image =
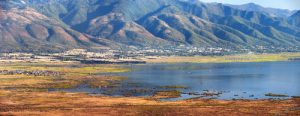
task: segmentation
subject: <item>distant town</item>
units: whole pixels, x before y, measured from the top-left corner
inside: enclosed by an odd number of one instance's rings
[[[74,61],[83,63],[88,64],[109,64],[116,63],[114,64],[131,63],[146,63],[145,60],[148,59],[153,59],[161,57],[172,56],[220,56],[234,54],[239,54],[243,53],[250,54],[255,53],[249,49],[244,49],[236,50],[225,48],[221,48],[205,47],[201,48],[195,47],[191,47],[182,45],[175,48],[174,47],[166,48],[149,48],[151,47],[141,48],[132,47],[129,49],[123,50],[103,49],[96,51],[89,51],[85,49],[75,49],[67,51],[60,53],[0,53],[0,61],[8,61],[12,62],[16,61],[31,62],[35,62],[48,61],[52,62],[59,61]],[[276,48],[276,50],[274,46],[272,53],[281,52],[295,52],[300,48]],[[270,52],[268,48],[261,46],[256,47],[262,51],[256,53],[257,53]]]

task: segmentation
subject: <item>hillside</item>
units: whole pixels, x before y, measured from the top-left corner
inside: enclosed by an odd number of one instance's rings
[[[81,33],[73,30],[55,20],[56,19],[51,19],[44,15],[38,12],[31,8],[27,8],[23,9],[12,9],[5,11],[0,11],[0,51],[5,52],[41,52],[39,51],[48,52],[58,52],[76,48],[85,48],[89,49],[91,47],[95,46],[100,47],[104,47],[109,44],[114,42],[107,40],[101,39],[97,39]]]
[[[300,27],[300,10],[296,12],[296,13],[289,17],[289,20],[292,25],[296,25],[296,26]]]
[[[300,29],[296,22],[291,20],[291,18],[275,17],[259,11],[235,8],[231,6],[220,4],[208,4],[193,0],[112,0],[54,0],[50,1],[46,0],[40,0],[36,1],[32,0],[24,0],[26,9],[36,9],[31,10],[44,16],[46,20],[56,20],[52,22],[47,21],[47,24],[42,25],[46,31],[41,35],[54,34],[50,40],[48,35],[46,41],[42,41],[45,37],[36,33],[32,26],[24,25],[24,28],[29,35],[17,35],[11,36],[1,31],[5,36],[0,38],[0,40],[6,38],[6,42],[9,40],[14,40],[17,36],[22,37],[22,41],[33,41],[27,38],[35,38],[34,41],[38,41],[42,44],[48,44],[53,45],[53,41],[60,50],[80,47],[89,48],[105,41],[106,44],[99,44],[106,46],[110,43],[110,46],[123,45],[141,47],[175,47],[180,45],[200,47],[216,47],[227,48],[235,50],[248,49],[254,51],[264,49],[267,51],[297,51],[300,45]],[[0,29],[5,30],[11,26],[1,26]],[[21,23],[24,21],[9,21],[12,23]],[[30,25],[41,25],[35,21]],[[17,44],[10,42],[13,46],[21,46]],[[15,48],[2,47],[9,50]],[[48,47],[50,51],[56,47]],[[23,29],[16,32],[25,32]],[[23,10],[19,9],[15,12],[20,12]],[[24,47],[31,47],[31,44]],[[1,20],[2,23],[7,21]],[[19,49],[17,51],[23,50]]]

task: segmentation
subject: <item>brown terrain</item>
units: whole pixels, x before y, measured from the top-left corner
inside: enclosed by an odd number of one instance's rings
[[[117,45],[112,42],[101,38],[97,38],[80,33],[71,29],[60,21],[56,20],[57,19],[50,18],[38,12],[34,9],[30,8],[20,9],[16,9],[14,8],[9,10],[5,11],[0,10],[0,51],[2,52],[25,51],[29,52],[42,51],[56,51],[56,52],[68,49],[80,48],[84,48],[84,46],[89,46],[90,48],[95,47],[101,47],[105,48],[112,44]]]
[[[266,115],[300,115],[300,98],[296,98],[285,100],[228,100],[230,101],[222,100],[198,99],[182,100],[184,101],[166,102],[160,101],[150,97],[149,98],[127,97],[118,97],[96,96],[89,96],[85,94],[77,93],[51,92],[52,93],[44,92],[19,92],[17,93],[9,91],[1,91],[0,99],[0,115],[47,115],[51,116],[56,115],[114,115],[163,115],[206,115],[210,116],[221,115],[259,115],[259,116]],[[10,97],[1,97],[4,95],[8,95]]]

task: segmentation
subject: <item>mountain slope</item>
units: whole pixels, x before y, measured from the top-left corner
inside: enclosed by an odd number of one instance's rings
[[[0,48],[1,52],[14,52],[18,51],[27,52],[37,52],[41,51],[48,52],[54,52],[63,51],[68,49],[81,48],[86,48],[87,45],[91,47],[95,45],[102,46],[101,44],[96,44],[92,38],[86,35],[82,34],[67,27],[62,24],[58,23],[55,19],[51,19],[40,13],[31,8],[19,9],[14,8],[6,11],[1,11],[0,16],[1,14],[0,21]]]
[[[52,39],[40,42],[43,43],[54,43],[58,46],[62,45],[66,45],[65,49],[70,49],[76,47],[90,48],[91,47],[101,45],[111,46],[119,44],[120,45],[135,46],[143,48],[148,47],[156,48],[159,47],[175,47],[181,45],[200,47],[220,47],[235,50],[249,49],[255,51],[263,48],[269,51],[294,51],[298,49],[300,45],[300,29],[297,23],[296,16],[288,18],[276,17],[270,15],[260,10],[254,11],[249,9],[243,10],[226,5],[220,4],[208,4],[200,2],[196,0],[75,0],[36,0],[26,0],[26,9],[34,9],[48,20],[56,20],[54,21],[39,20],[48,31],[41,31],[45,34],[36,33],[36,28],[42,28],[35,24],[42,25],[36,21],[32,21],[24,26],[30,38],[37,38],[43,40],[43,35],[55,34]],[[85,37],[85,39],[78,39],[78,36]],[[77,34],[70,34],[70,31]],[[19,23],[24,21],[14,21]],[[55,25],[60,25],[57,27],[52,27]],[[104,39],[95,39],[97,38],[106,38]],[[26,26],[30,24],[34,26]]]
[[[289,20],[292,25],[296,25],[296,26],[300,27],[300,10],[296,12],[296,13],[289,17]]]

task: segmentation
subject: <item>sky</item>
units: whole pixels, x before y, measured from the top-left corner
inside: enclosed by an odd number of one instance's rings
[[[201,0],[199,1],[206,2],[212,2],[225,3],[238,5],[248,3],[255,3],[265,7],[278,8],[285,9],[296,10],[300,10],[300,0]]]

